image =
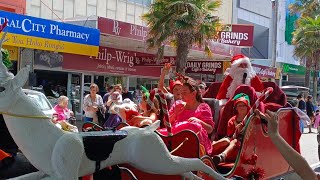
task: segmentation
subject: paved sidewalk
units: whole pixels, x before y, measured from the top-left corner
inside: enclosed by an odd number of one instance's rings
[[[313,165],[317,163],[319,163],[318,152],[318,148],[316,128],[311,130],[315,133],[303,133],[300,140],[300,144],[301,152],[302,156],[306,159],[309,165]],[[306,129],[305,127],[304,132],[308,132],[309,131],[307,127]]]

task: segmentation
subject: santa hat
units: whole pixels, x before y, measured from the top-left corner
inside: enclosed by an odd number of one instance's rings
[[[241,54],[237,55],[236,55],[232,57],[231,62],[231,66],[236,65],[238,65],[244,62],[250,63],[250,59],[247,57]]]
[[[248,95],[244,93],[240,93],[236,95],[235,95],[233,99],[234,103],[234,106],[235,108],[237,104],[241,102],[245,104],[247,107],[249,111],[250,107],[250,100]]]
[[[169,80],[169,87],[171,92],[172,92],[175,86],[178,85],[183,85],[181,81],[179,80],[174,80],[176,81],[172,80]]]

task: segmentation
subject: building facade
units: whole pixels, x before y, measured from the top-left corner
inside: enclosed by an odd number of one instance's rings
[[[44,84],[47,86],[54,86],[54,90],[61,92],[69,97],[77,99],[79,105],[77,105],[78,112],[81,113],[81,102],[84,94],[88,92],[88,87],[92,82],[97,83],[103,96],[106,86],[120,83],[128,88],[132,91],[141,86],[138,85],[144,85],[149,89],[156,87],[161,71],[162,66],[156,66],[150,65],[150,59],[155,59],[156,50],[147,49],[145,41],[140,35],[148,31],[140,16],[148,11],[154,0],[30,0],[26,2],[26,14],[30,16],[37,17],[99,29],[101,33],[100,38],[100,49],[98,55],[90,57],[66,53],[59,55],[53,52],[46,52],[30,49],[26,49],[21,52],[21,64],[31,64],[36,75],[36,81],[34,85],[37,86]],[[221,67],[215,64],[225,64],[221,61],[227,61],[235,54],[240,53],[240,48],[220,43],[212,42],[211,49],[214,54],[214,59],[209,59],[201,48],[194,48],[190,51],[189,56],[190,61],[203,61],[202,64],[209,65],[215,67]],[[223,24],[228,24],[232,23],[233,11],[233,1],[223,1],[221,8],[217,11],[215,15],[219,16]],[[214,73],[208,74],[202,74],[198,71],[191,68],[191,76],[207,82],[222,80],[223,73],[216,75],[214,72],[220,72],[220,69],[213,68]],[[146,59],[144,64],[131,66],[129,61],[123,63],[121,57],[135,58],[139,60]],[[44,57],[44,53],[50,62],[63,61],[61,67],[50,66],[39,63],[44,61],[38,60]],[[171,62],[175,55],[175,50],[171,47],[165,47],[165,56]],[[209,61],[219,61],[219,63],[212,63]],[[114,58],[108,62],[107,58]],[[108,24],[108,26],[103,26],[100,24]]]
[[[271,27],[272,19],[271,21],[272,15],[272,8],[270,0],[233,0],[234,5],[233,8],[233,19],[232,23],[237,24],[254,24],[254,42],[253,47],[247,48],[243,48],[241,51],[249,57],[255,59],[271,59],[271,44],[272,36]]]
[[[98,16],[112,19],[120,21],[144,26],[146,24],[141,20],[141,15],[149,11],[150,6],[153,2],[153,0],[41,0],[27,0],[27,14],[31,16],[44,18],[46,19],[65,20],[77,18],[84,18],[93,19]],[[232,18],[232,1],[223,2],[221,7],[216,14],[221,18],[223,23],[230,23]]]
[[[275,35],[273,24],[273,14],[275,9],[272,6],[271,0],[234,0],[233,10],[234,9],[233,23],[244,24],[254,24],[254,43],[253,47],[242,49],[242,53],[246,54],[250,58],[254,59],[253,63],[266,66],[272,66],[273,40],[273,35]],[[277,0],[278,8],[277,20],[276,35],[276,66],[278,70],[279,85],[286,85],[290,84],[295,85],[302,85],[304,82],[304,75],[300,73],[296,73],[293,71],[289,73],[283,70],[283,65],[288,64],[294,67],[300,66],[300,62],[294,55],[294,47],[291,43],[292,33],[294,29],[296,16],[291,16],[288,9],[289,5],[295,1],[293,0],[289,0],[283,1]],[[305,68],[303,64],[299,69]]]
[[[0,0],[0,10],[11,12],[19,14],[25,14],[26,12],[26,0],[9,0],[11,1],[5,0]]]

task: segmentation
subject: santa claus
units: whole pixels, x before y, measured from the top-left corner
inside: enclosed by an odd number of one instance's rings
[[[237,87],[238,87],[243,84],[252,86],[257,92],[261,92],[263,89],[263,85],[261,81],[257,75],[256,74],[251,65],[249,58],[241,54],[234,56],[231,60],[231,67],[227,69],[225,73],[226,77],[221,85],[218,93],[216,99],[227,99],[232,98]]]

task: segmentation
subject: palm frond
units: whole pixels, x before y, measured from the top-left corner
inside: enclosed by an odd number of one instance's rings
[[[179,60],[186,61],[186,55],[189,52],[188,47],[195,43],[201,45],[205,44],[205,40],[213,38],[216,34],[217,30],[221,26],[219,17],[213,16],[213,12],[219,8],[221,4],[221,0],[155,0],[148,12],[141,17],[146,22],[149,29],[149,34],[147,42],[148,46],[154,48],[163,46],[167,42],[174,41],[177,48],[177,59]],[[185,63],[176,63],[179,65],[183,65]]]

